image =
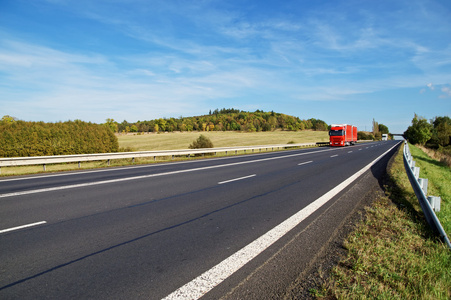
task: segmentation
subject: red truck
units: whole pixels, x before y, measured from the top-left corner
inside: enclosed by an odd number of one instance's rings
[[[357,127],[353,126],[354,125],[342,124],[332,124],[329,132],[330,140],[330,146],[341,146],[354,145],[357,141]]]

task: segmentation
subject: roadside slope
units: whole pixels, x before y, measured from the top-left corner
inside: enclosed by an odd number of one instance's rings
[[[323,285],[313,284],[306,287],[310,292],[304,290],[304,294],[311,298],[366,299],[451,299],[451,251],[434,236],[426,222],[423,214],[405,172],[402,159],[402,151],[399,151],[389,164],[388,171],[381,182],[383,187],[374,198],[373,204],[366,209],[364,221],[358,222],[356,228],[339,244],[342,248],[342,260],[331,270],[329,279],[329,271],[316,275],[317,283],[323,282]],[[332,257],[327,257],[325,261],[333,261]]]

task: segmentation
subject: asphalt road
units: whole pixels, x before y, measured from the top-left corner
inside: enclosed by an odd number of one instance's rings
[[[207,285],[205,298],[227,297],[277,253],[286,248],[287,243],[300,232],[308,231],[310,222],[322,218],[340,195],[333,196],[272,242],[258,242],[259,249],[240,265],[226,259],[248,255],[240,252],[294,215],[310,207],[318,199],[395,146],[396,141],[363,144],[344,148],[318,148],[154,165],[144,165],[111,169],[0,179],[0,299],[161,299],[168,295],[196,297],[195,285]],[[211,274],[212,267],[226,265],[226,270]],[[304,249],[295,249],[300,257],[310,249],[306,244]],[[210,278],[198,281],[200,274],[210,274]]]

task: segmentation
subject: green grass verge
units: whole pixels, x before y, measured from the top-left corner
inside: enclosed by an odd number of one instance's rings
[[[445,164],[430,157],[420,149],[414,146],[408,145],[417,167],[420,167],[420,178],[428,178],[428,196],[441,196],[441,210],[436,214],[448,236],[451,234],[451,169]]]
[[[387,176],[386,195],[375,201],[372,206],[366,209],[365,219],[358,224],[355,231],[347,239],[344,244],[348,252],[348,256],[332,269],[330,276],[326,283],[320,291],[311,291],[316,298],[339,299],[451,299],[451,250],[434,236],[428,226],[406,174],[403,163],[402,150],[396,156]],[[423,168],[435,167],[436,163],[423,158],[423,163],[429,166]],[[412,146],[412,152],[415,160],[422,156]]]

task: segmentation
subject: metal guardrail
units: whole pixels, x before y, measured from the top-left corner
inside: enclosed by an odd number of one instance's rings
[[[225,152],[226,156],[230,152],[235,152],[236,155],[238,151],[251,151],[253,152],[271,149],[271,151],[290,148],[301,147],[317,147],[316,143],[304,143],[300,144],[286,144],[268,145],[252,146],[230,147],[207,148],[197,149],[170,150],[158,151],[117,152],[117,153],[88,154],[70,155],[45,156],[25,157],[0,158],[0,167],[20,166],[29,165],[42,165],[45,172],[46,168],[45,165],[52,164],[78,162],[80,168],[81,162],[94,161],[99,161],[106,160],[109,164],[111,160],[118,159],[132,159],[144,157],[154,157],[154,161],[156,157],[179,156],[185,156],[205,154],[216,154],[219,152]]]
[[[415,166],[415,162],[412,157],[410,150],[406,141],[404,145],[404,164],[409,180],[421,206],[426,219],[429,224],[434,232],[440,236],[440,237],[448,246],[451,249],[450,241],[447,236],[440,222],[435,214],[434,210],[439,212],[440,208],[440,197],[431,196],[427,197],[427,179],[419,178],[419,174],[420,168]]]

